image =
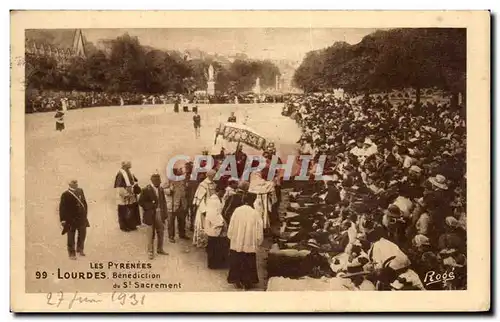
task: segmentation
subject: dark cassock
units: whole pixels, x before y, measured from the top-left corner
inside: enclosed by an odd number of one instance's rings
[[[136,230],[141,223],[140,213],[139,208],[137,195],[140,193],[140,188],[137,183],[138,181],[136,177],[131,172],[126,166],[119,170],[115,178],[114,188],[116,189],[117,193],[118,215],[119,226],[122,231],[127,231]]]
[[[229,224],[232,216],[236,208],[240,207],[240,206],[244,205],[244,201],[245,195],[248,190],[249,186],[248,182],[243,181],[238,183],[238,187],[234,193],[234,194],[228,196],[223,206],[222,213],[223,219]]]
[[[87,215],[88,210],[86,201],[83,190],[77,187],[70,187],[68,190],[62,193],[60,200],[59,211],[60,221],[63,227],[62,234],[67,234],[67,246],[68,254],[71,259],[76,259],[76,252],[82,256],[85,256],[84,249],[84,244],[86,236],[86,231],[89,226]],[[75,238],[77,235],[76,250],[75,247]]]
[[[233,116],[228,117],[227,123],[228,122],[236,123],[237,119],[236,120],[236,116],[233,115]]]

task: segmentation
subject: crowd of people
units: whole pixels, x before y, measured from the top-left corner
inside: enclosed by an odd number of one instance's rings
[[[76,91],[66,92],[44,91],[27,92],[26,99],[26,109],[27,113],[55,111],[59,109],[74,109],[94,107],[109,106],[137,105],[156,104],[170,104],[180,98],[176,95],[171,94],[167,95],[149,95],[137,93],[117,93],[95,92],[80,92]]]
[[[219,94],[212,96],[198,96],[194,94],[190,95],[170,93],[168,94],[154,94],[132,93],[125,92],[119,93],[95,92],[84,92],[74,91],[68,92],[46,91],[37,91],[26,91],[26,112],[31,113],[55,111],[59,109],[73,109],[108,106],[143,105],[172,104],[186,100],[190,103],[199,103],[222,104],[235,103],[240,104],[257,103],[272,103],[283,102],[283,95],[262,95],[260,98],[252,94]]]
[[[140,188],[137,178],[131,173],[131,162],[124,161],[114,180],[118,195],[117,213],[120,229],[126,232],[136,230],[139,225],[148,226],[148,253],[151,260],[157,255],[165,255],[163,230],[167,230],[169,243],[176,243],[176,234],[181,239],[191,239],[194,246],[206,249],[207,267],[211,269],[229,268],[228,281],[240,288],[251,289],[258,281],[256,255],[266,233],[273,241],[267,261],[268,278],[291,278],[295,280],[329,278],[350,281],[347,290],[420,290],[467,289],[466,232],[466,128],[464,107],[430,103],[419,105],[409,100],[394,104],[386,97],[341,98],[330,94],[292,95],[285,104],[284,113],[296,120],[303,133],[298,142],[297,161],[293,168],[291,180],[285,182],[282,177],[267,178],[268,167],[251,175],[248,181],[241,180],[247,158],[239,143],[234,154],[236,158],[238,178],[225,177],[215,181],[216,171],[227,155],[223,148],[215,158],[213,169],[207,173],[200,173],[194,181],[189,179],[194,169],[191,162],[173,170],[175,175],[186,174],[186,180],[162,182],[159,174],[153,174],[148,185]],[[309,168],[310,181],[294,181],[299,174],[296,166],[304,155],[312,159]],[[275,144],[269,141],[262,154],[269,163],[276,152]],[[325,158],[323,176],[318,180],[315,167]],[[70,257],[75,257],[73,232],[70,252]],[[282,193],[286,191],[288,199],[284,202]],[[236,122],[232,114],[227,122]],[[280,284],[274,279],[273,286]]]
[[[138,180],[132,172],[132,162],[124,161],[121,168],[116,174],[114,187],[117,192],[117,209],[119,228],[125,232],[136,231],[140,225],[147,225],[148,244],[147,248],[149,259],[154,259],[156,255],[169,255],[164,248],[164,230],[168,232],[168,241],[173,244],[179,239],[191,239],[194,247],[204,249],[207,255],[207,268],[212,269],[222,269],[229,268],[227,281],[238,288],[251,289],[259,282],[256,254],[264,238],[264,233],[269,215],[263,203],[269,203],[269,213],[273,204],[277,202],[277,198],[272,199],[264,198],[259,189],[264,178],[253,178],[249,181],[239,180],[228,175],[216,179],[216,173],[226,155],[222,150],[220,155],[214,155],[215,161],[213,168],[207,172],[199,172],[193,180],[191,175],[194,169],[192,161],[176,166],[172,171],[175,176],[185,175],[183,180],[167,180],[163,183],[158,173],[152,174],[148,185],[141,187]],[[246,155],[240,146],[234,153],[239,165],[246,160]],[[202,154],[209,155],[206,149]],[[233,114],[228,119],[235,119]],[[273,207],[274,214],[278,208]],[[206,163],[200,165],[205,168]],[[142,221],[140,214],[142,209]]]
[[[316,277],[351,277],[355,289],[390,289],[394,290],[441,289],[466,289],[466,128],[464,107],[430,103],[418,105],[408,100],[393,105],[387,97],[340,98],[329,94],[295,95],[285,104],[284,113],[295,119],[304,132],[299,141],[301,155],[310,155],[317,162],[321,155],[327,155],[323,181],[298,182],[290,193],[291,202],[284,220],[284,229],[278,242],[280,250],[308,250],[318,259],[313,266]],[[302,273],[311,276],[310,270],[291,269],[290,265],[273,265],[269,276],[299,277]],[[310,170],[314,173],[314,161]]]

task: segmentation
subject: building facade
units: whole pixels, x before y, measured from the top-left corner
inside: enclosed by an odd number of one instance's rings
[[[75,57],[87,58],[86,41],[81,29],[56,29],[52,30],[46,29],[43,30],[26,30],[26,35],[25,52],[32,55],[50,57],[54,58],[59,62],[63,62]]]

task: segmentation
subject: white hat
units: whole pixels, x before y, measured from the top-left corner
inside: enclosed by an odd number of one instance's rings
[[[419,167],[415,165],[412,165],[409,169],[409,171],[417,173],[421,173],[422,169]]]
[[[426,245],[430,246],[430,242],[429,238],[424,235],[419,234],[414,237],[413,242],[416,247],[418,247]]]
[[[408,257],[403,253],[402,253],[397,256],[392,256],[395,258],[390,259],[385,263],[384,267],[389,267],[396,271],[410,266],[411,263]]]
[[[445,218],[445,222],[447,226],[454,228],[458,227],[459,225],[459,221],[455,218],[451,216],[449,216]]]
[[[309,239],[307,245],[313,248],[319,249],[320,247],[320,246],[316,240],[314,239]]]
[[[397,279],[390,284],[390,285],[393,289],[397,290],[401,290],[404,286],[405,285],[398,280],[400,279]]]
[[[465,265],[458,264],[455,259],[451,256],[444,258],[443,260],[443,264],[446,266],[458,267],[462,267]]]
[[[443,175],[439,174],[434,177],[431,177],[428,179],[430,183],[434,186],[443,190],[447,190],[448,188],[447,184],[446,183],[447,180],[446,179]]]

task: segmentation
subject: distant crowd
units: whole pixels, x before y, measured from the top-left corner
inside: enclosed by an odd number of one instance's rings
[[[130,93],[82,92],[74,91],[68,92],[46,91],[33,91],[26,94],[26,113],[46,112],[53,111],[60,109],[75,109],[105,106],[144,105],[171,104],[187,100],[190,103],[202,103],[219,104],[236,103],[240,104],[257,103],[274,103],[283,102],[283,95],[262,95],[258,96],[251,94],[240,94],[236,95],[220,94],[213,96],[170,94],[155,95],[136,93]]]

